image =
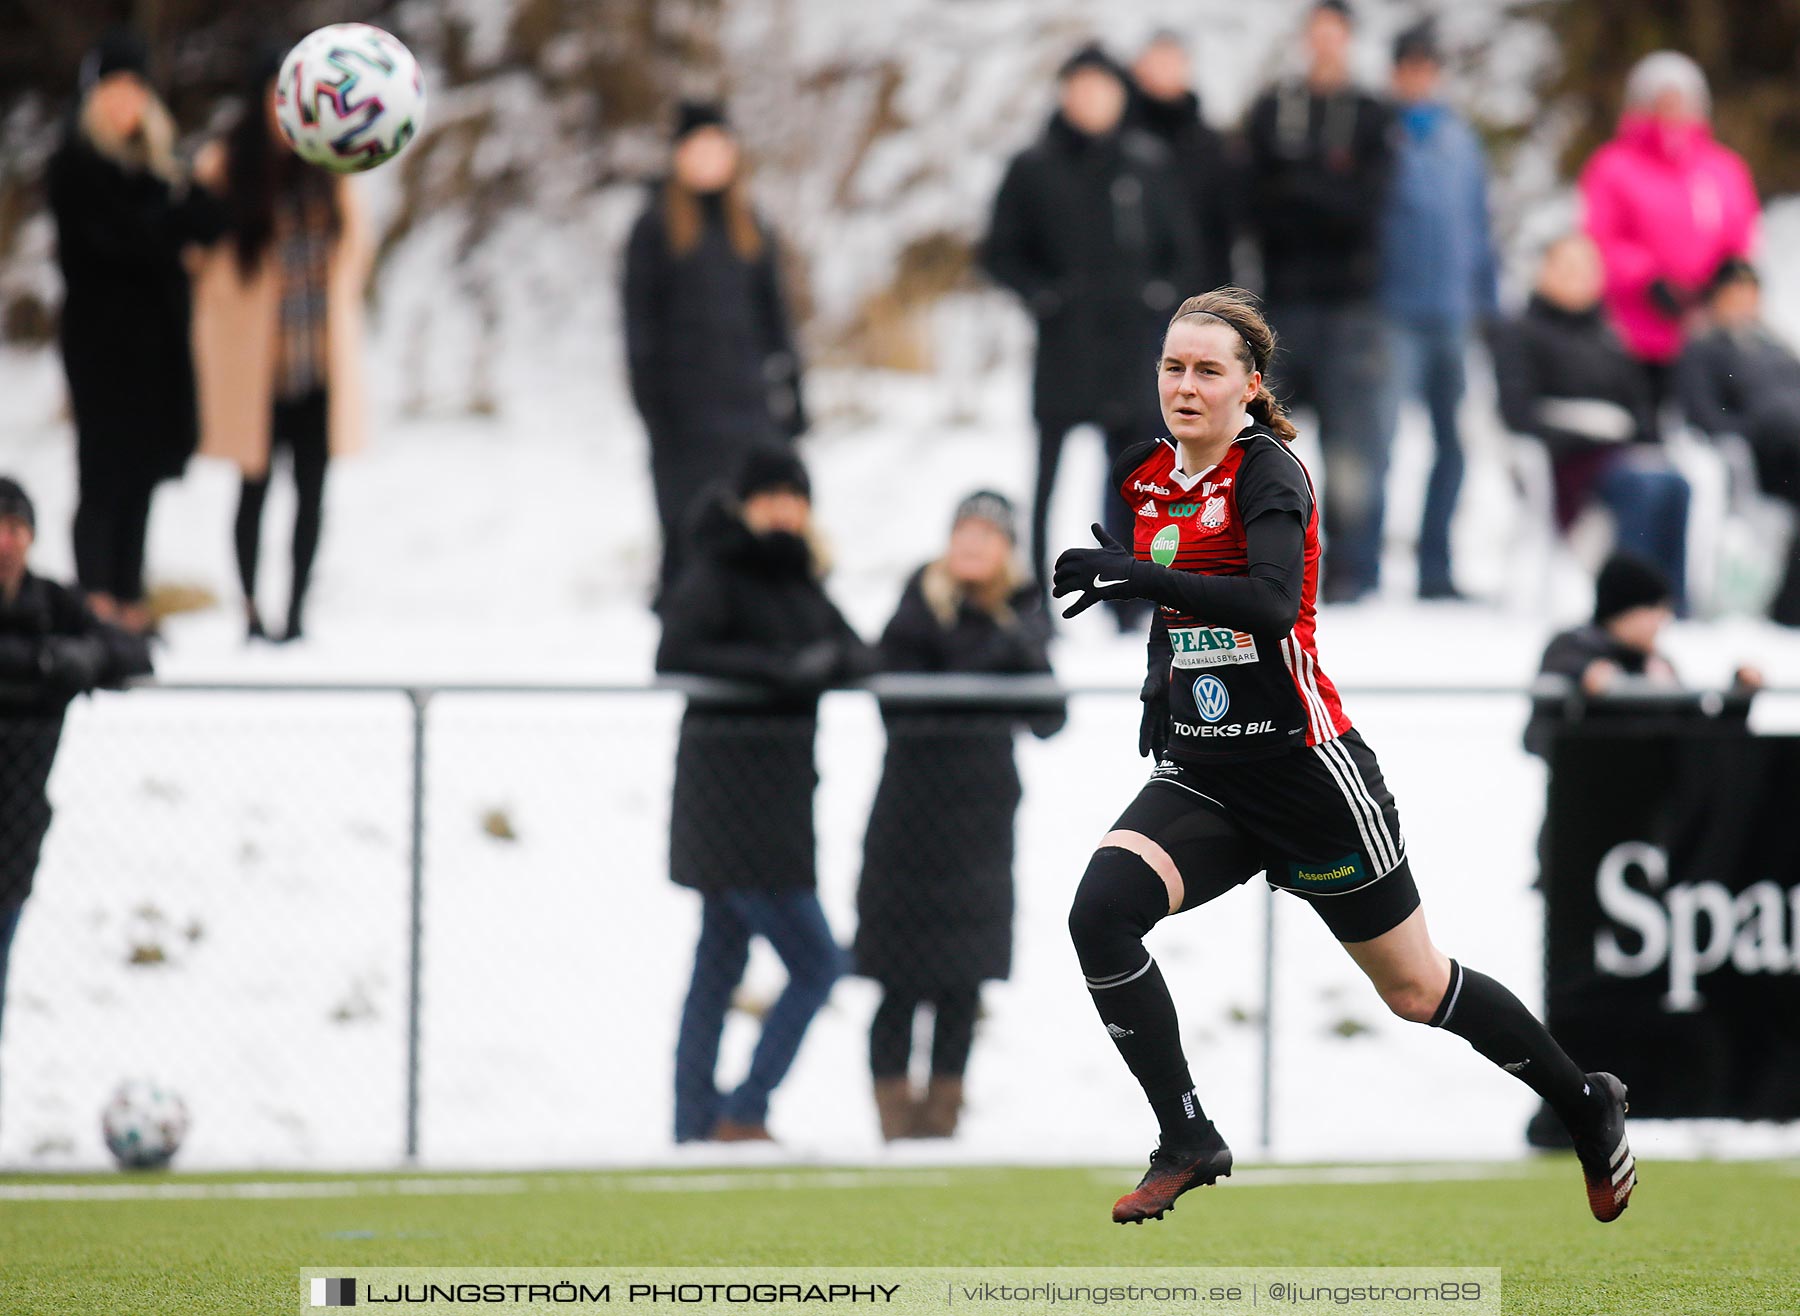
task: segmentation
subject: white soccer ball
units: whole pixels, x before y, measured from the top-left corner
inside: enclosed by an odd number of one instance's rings
[[[157,1169],[167,1165],[179,1149],[189,1126],[189,1115],[184,1102],[176,1093],[145,1080],[127,1080],[118,1087],[102,1113],[102,1129],[107,1148],[124,1169]]]
[[[283,59],[275,90],[277,120],[292,149],[305,161],[335,172],[348,173],[369,170],[397,156],[416,135],[424,120],[425,92],[421,71],[410,50],[391,34],[368,24],[342,23],[320,28],[301,40]]]

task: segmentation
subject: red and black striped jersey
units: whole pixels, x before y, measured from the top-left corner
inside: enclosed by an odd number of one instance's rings
[[[1334,686],[1319,664],[1315,641],[1315,611],[1320,550],[1318,509],[1310,477],[1288,446],[1260,427],[1247,429],[1214,467],[1189,476],[1178,471],[1178,446],[1168,437],[1135,447],[1123,454],[1112,472],[1120,493],[1135,512],[1134,556],[1175,570],[1215,576],[1247,576],[1249,569],[1245,527],[1269,511],[1293,511],[1304,525],[1303,577],[1297,619],[1286,634],[1248,633],[1161,603],[1157,610],[1169,640],[1167,668],[1171,714],[1169,753],[1180,758],[1251,758],[1330,741],[1351,728]]]

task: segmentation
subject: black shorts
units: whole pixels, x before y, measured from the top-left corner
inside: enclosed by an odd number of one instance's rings
[[[1332,741],[1263,759],[1214,764],[1165,758],[1114,827],[1149,836],[1169,854],[1181,875],[1185,891],[1182,911],[1203,904],[1262,872],[1272,886],[1308,900],[1340,942],[1366,941],[1393,929],[1419,906],[1419,897],[1409,869],[1395,803],[1372,752],[1354,729]]]

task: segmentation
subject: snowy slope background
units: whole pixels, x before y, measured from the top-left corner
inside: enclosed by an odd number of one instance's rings
[[[118,1078],[147,1073],[182,1091],[196,1115],[184,1165],[384,1165],[403,1150],[412,706],[397,693],[174,693],[99,697],[75,708],[51,790],[60,815],[15,948],[0,1059],[0,1166],[99,1165],[98,1110]],[[635,688],[648,678],[656,631],[645,607],[656,544],[640,431],[624,390],[614,291],[619,243],[640,199],[633,187],[583,188],[581,161],[530,149],[558,135],[556,108],[515,77],[451,90],[433,102],[439,121],[495,114],[475,166],[530,162],[531,192],[469,242],[470,215],[451,209],[417,220],[383,266],[373,321],[378,443],[333,471],[309,640],[293,648],[245,650],[232,605],[172,620],[158,670],[174,681],[601,683]],[[441,695],[429,718],[420,1146],[426,1164],[690,1162],[669,1140],[669,1058],[698,912],[663,876],[676,699],[669,694]],[[1197,57],[1213,118],[1228,121],[1275,69],[1298,5],[899,2],[871,10],[814,2],[732,7],[718,40],[734,58],[733,105],[763,155],[762,200],[804,262],[815,360],[827,361],[908,246],[937,233],[977,234],[1005,157],[1038,130],[1055,61],[1090,32],[1128,47],[1164,21],[1208,31]],[[1537,526],[1512,495],[1484,363],[1476,362],[1467,410],[1471,470],[1456,533],[1464,582],[1489,602],[1463,609],[1409,603],[1409,556],[1429,443],[1409,414],[1391,482],[1389,596],[1322,617],[1323,654],[1395,787],[1435,933],[1450,951],[1538,999],[1540,904],[1529,888],[1544,772],[1519,749],[1520,695],[1356,695],[1357,686],[1522,686],[1550,629],[1582,613],[1587,583],[1567,555],[1543,562]],[[1091,614],[1065,627],[1055,660],[1068,681],[1118,690],[1079,697],[1062,736],[1023,743],[1016,974],[987,991],[964,1135],[953,1148],[880,1149],[866,1087],[870,984],[847,979],[815,1027],[771,1118],[786,1157],[1135,1161],[1154,1136],[1139,1096],[1093,1016],[1061,924],[1088,850],[1144,776],[1133,749],[1140,647]],[[971,286],[918,312],[929,370],[907,373],[822,365],[810,375],[817,512],[838,559],[831,590],[865,635],[879,631],[909,570],[935,550],[969,474],[1021,496],[1029,492],[1028,327],[1003,296]],[[1393,1021],[1305,909],[1277,901],[1275,1158],[1516,1155],[1532,1098],[1453,1039]],[[1187,1046],[1210,1111],[1246,1153],[1256,1147],[1264,894],[1253,886],[1157,931],[1152,943],[1182,1002]],[[67,577],[75,472],[54,355],[0,354],[0,467],[19,473],[40,501],[39,570]],[[871,701],[852,693],[828,699],[820,744],[821,888],[835,927],[849,939],[860,841],[883,744]],[[229,541],[236,477],[202,462],[159,496],[152,531],[153,575],[236,597]],[[1534,123],[1529,78],[1549,53],[1531,25],[1497,4],[1444,6],[1452,41],[1469,52],[1462,87],[1492,122]],[[1691,682],[1718,683],[1747,658],[1779,685],[1800,688],[1800,640],[1744,617],[1675,627],[1669,646]],[[1500,189],[1513,267],[1571,211],[1548,174],[1549,146],[1528,136]],[[1800,333],[1800,209],[1782,203],[1769,214],[1770,301],[1781,325]],[[1099,442],[1073,444],[1052,516],[1059,541],[1083,542],[1102,474]],[[1800,1149],[1793,1130],[1688,1125],[1656,1131],[1647,1152]],[[1370,3],[1363,52],[1371,75],[1402,8]],[[463,0],[477,44],[501,40],[503,6]],[[1800,703],[1771,698],[1757,715],[1768,730],[1800,730]],[[856,130],[883,95],[899,125],[864,148]],[[727,1033],[726,1074],[742,1069],[755,1029],[740,1015]],[[749,994],[767,1000],[781,973],[758,952]],[[265,552],[267,597],[280,600],[286,553]],[[395,214],[398,184],[377,174],[371,197]],[[799,114],[774,89],[821,88]],[[833,76],[890,62],[899,80]],[[271,497],[271,544],[291,512]],[[779,127],[756,128],[759,103],[780,110]]]

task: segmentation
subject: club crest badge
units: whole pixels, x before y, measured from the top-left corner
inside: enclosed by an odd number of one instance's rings
[[[1227,523],[1226,499],[1223,493],[1206,498],[1199,516],[1199,525],[1206,530],[1213,531],[1220,529]]]

